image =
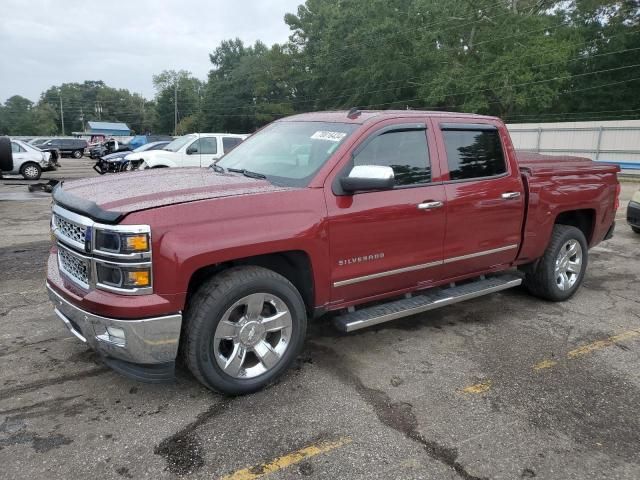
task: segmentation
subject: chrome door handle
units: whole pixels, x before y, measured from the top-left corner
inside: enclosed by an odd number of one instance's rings
[[[417,208],[423,210],[433,209],[443,207],[444,203],[440,201],[427,201],[417,205]]]
[[[501,194],[502,199],[514,199],[520,197],[520,192],[506,192]]]

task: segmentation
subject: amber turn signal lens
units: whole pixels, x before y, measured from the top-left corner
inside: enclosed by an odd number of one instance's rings
[[[150,272],[147,270],[141,270],[139,271],[130,271],[126,272],[127,279],[126,282],[127,285],[138,287],[146,287],[150,285]]]
[[[149,246],[148,241],[148,236],[145,234],[141,234],[137,235],[130,235],[125,238],[126,248],[129,251],[136,252],[143,251],[147,251]]]

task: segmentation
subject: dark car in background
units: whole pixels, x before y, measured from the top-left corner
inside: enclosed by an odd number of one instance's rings
[[[634,193],[634,194],[628,205],[627,210],[627,221],[630,226],[635,233],[640,234],[640,189]]]
[[[166,141],[159,141],[147,143],[131,151],[127,150],[120,151],[106,155],[98,159],[93,169],[100,174],[113,173],[136,169],[139,163],[142,163],[142,159],[136,162],[128,160],[124,158],[133,153],[139,153],[152,150],[160,150],[170,143],[168,140]]]
[[[88,145],[87,141],[83,139],[71,138],[54,138],[37,146],[42,149],[55,149],[59,151],[62,156],[68,155],[79,159],[84,155],[84,151]]]

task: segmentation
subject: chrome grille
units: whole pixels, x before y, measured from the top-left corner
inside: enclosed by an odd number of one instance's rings
[[[88,287],[89,285],[89,265],[88,261],[61,247],[58,247],[58,255],[61,269],[68,275]]]
[[[55,225],[59,231],[61,235],[76,242],[84,245],[86,237],[86,227],[76,224],[65,219],[58,215],[54,215],[54,219]]]

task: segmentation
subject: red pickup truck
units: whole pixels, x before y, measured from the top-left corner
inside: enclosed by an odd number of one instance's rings
[[[574,157],[551,157],[516,153],[503,122],[495,117],[441,112],[352,110],[295,115],[268,125],[209,168],[153,170],[65,183],[55,188],[51,227],[55,240],[48,263],[47,287],[57,314],[74,335],[98,351],[112,368],[143,381],[165,381],[173,377],[175,360],[181,356],[195,376],[208,387],[231,395],[256,391],[286,371],[302,348],[308,319],[330,313],[337,327],[346,332],[523,284],[533,295],[557,302],[573,296],[584,278],[589,248],[612,235],[618,202],[617,168]]]

